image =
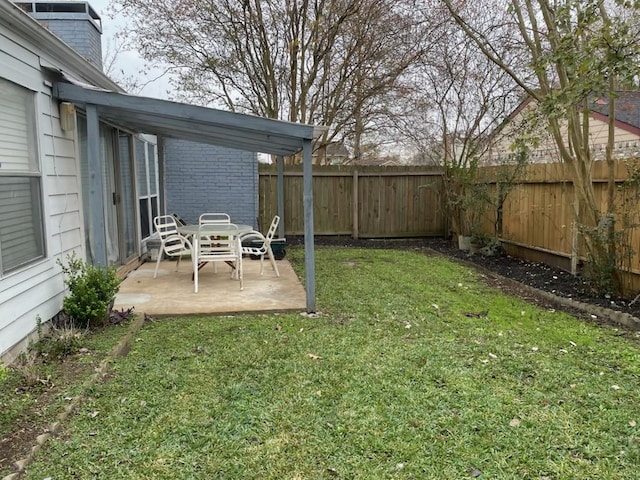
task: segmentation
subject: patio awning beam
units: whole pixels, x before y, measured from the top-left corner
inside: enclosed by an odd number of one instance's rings
[[[136,132],[193,140],[199,142],[231,147],[242,150],[254,151],[277,155],[292,155],[302,150],[304,142],[320,134],[320,130],[312,125],[301,124],[243,114],[165,100],[131,95],[63,82],[56,82],[53,89],[55,98],[82,106],[95,105],[98,109],[101,118],[113,121]]]
[[[156,118],[143,114],[137,114],[133,122],[128,120],[131,114],[125,110],[118,111],[116,116],[112,110],[99,109],[101,118],[138,132],[142,132],[140,124],[146,124],[153,123],[153,132],[144,131],[147,133],[153,133],[158,136],[178,138],[201,143],[207,143],[225,147],[238,149],[241,144],[242,150],[253,151],[262,151],[264,145],[270,142],[274,143],[273,149],[279,152],[289,152],[297,148],[298,141],[292,141],[285,138],[277,138],[276,136],[257,133],[253,133],[250,139],[240,135],[234,128],[218,127],[213,134],[208,124],[194,121],[187,121],[179,119],[165,118]],[[179,128],[180,132],[175,131]]]

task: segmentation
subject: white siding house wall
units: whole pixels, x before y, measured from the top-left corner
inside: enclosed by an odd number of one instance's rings
[[[47,321],[61,310],[64,291],[63,277],[56,259],[64,259],[67,254],[74,251],[83,258],[83,233],[80,194],[79,166],[76,153],[75,135],[73,131],[66,133],[61,130],[57,100],[51,98],[51,92],[44,70],[40,67],[41,55],[36,47],[0,23],[0,77],[35,92],[36,117],[38,142],[37,149],[41,179],[45,242],[45,257],[26,266],[0,277],[0,358],[10,362],[14,354],[22,348],[36,330],[37,320]]]

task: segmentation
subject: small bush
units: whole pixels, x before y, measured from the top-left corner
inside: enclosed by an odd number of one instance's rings
[[[70,294],[63,299],[63,308],[75,327],[82,328],[88,328],[106,323],[115,296],[118,291],[120,282],[113,267],[103,268],[95,267],[77,258],[74,253],[67,256],[67,266],[63,265],[61,261],[57,261],[66,277],[65,282]]]
[[[0,384],[4,382],[6,380],[7,376],[7,369],[3,362],[1,360],[0,362]]]

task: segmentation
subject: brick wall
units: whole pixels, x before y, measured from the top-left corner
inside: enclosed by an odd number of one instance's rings
[[[189,223],[196,223],[200,214],[204,212],[224,212],[230,214],[232,221],[236,223],[249,224],[257,228],[258,204],[258,165],[256,153],[224,148],[215,146],[174,139],[166,139],[164,148],[165,168],[165,186],[167,213],[176,213]]]

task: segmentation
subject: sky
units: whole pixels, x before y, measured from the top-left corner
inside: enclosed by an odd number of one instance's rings
[[[126,21],[121,17],[111,18],[110,9],[110,0],[87,0],[91,6],[101,17],[103,33],[102,40],[103,55],[107,50],[108,46],[113,40],[113,36],[126,25]],[[133,76],[140,77],[140,72],[144,67],[144,60],[135,51],[123,52],[118,56],[116,63],[116,70],[122,69],[126,76]],[[172,88],[167,77],[163,77],[152,82],[144,87],[141,91],[135,92],[129,92],[138,95],[157,98],[168,99],[171,94]],[[272,163],[269,155],[258,153],[259,161],[263,163]]]
[[[103,55],[113,44],[114,35],[126,25],[126,21],[120,16],[112,19],[109,7],[111,0],[88,0],[89,4],[101,16],[103,33],[102,36],[102,43]],[[138,78],[142,78],[140,73],[144,67],[144,60],[134,51],[128,51],[119,53],[116,62],[116,70],[122,69],[127,77],[132,76]],[[140,95],[165,99],[169,98],[170,92],[172,88],[167,77],[153,81],[138,92],[132,92]]]

